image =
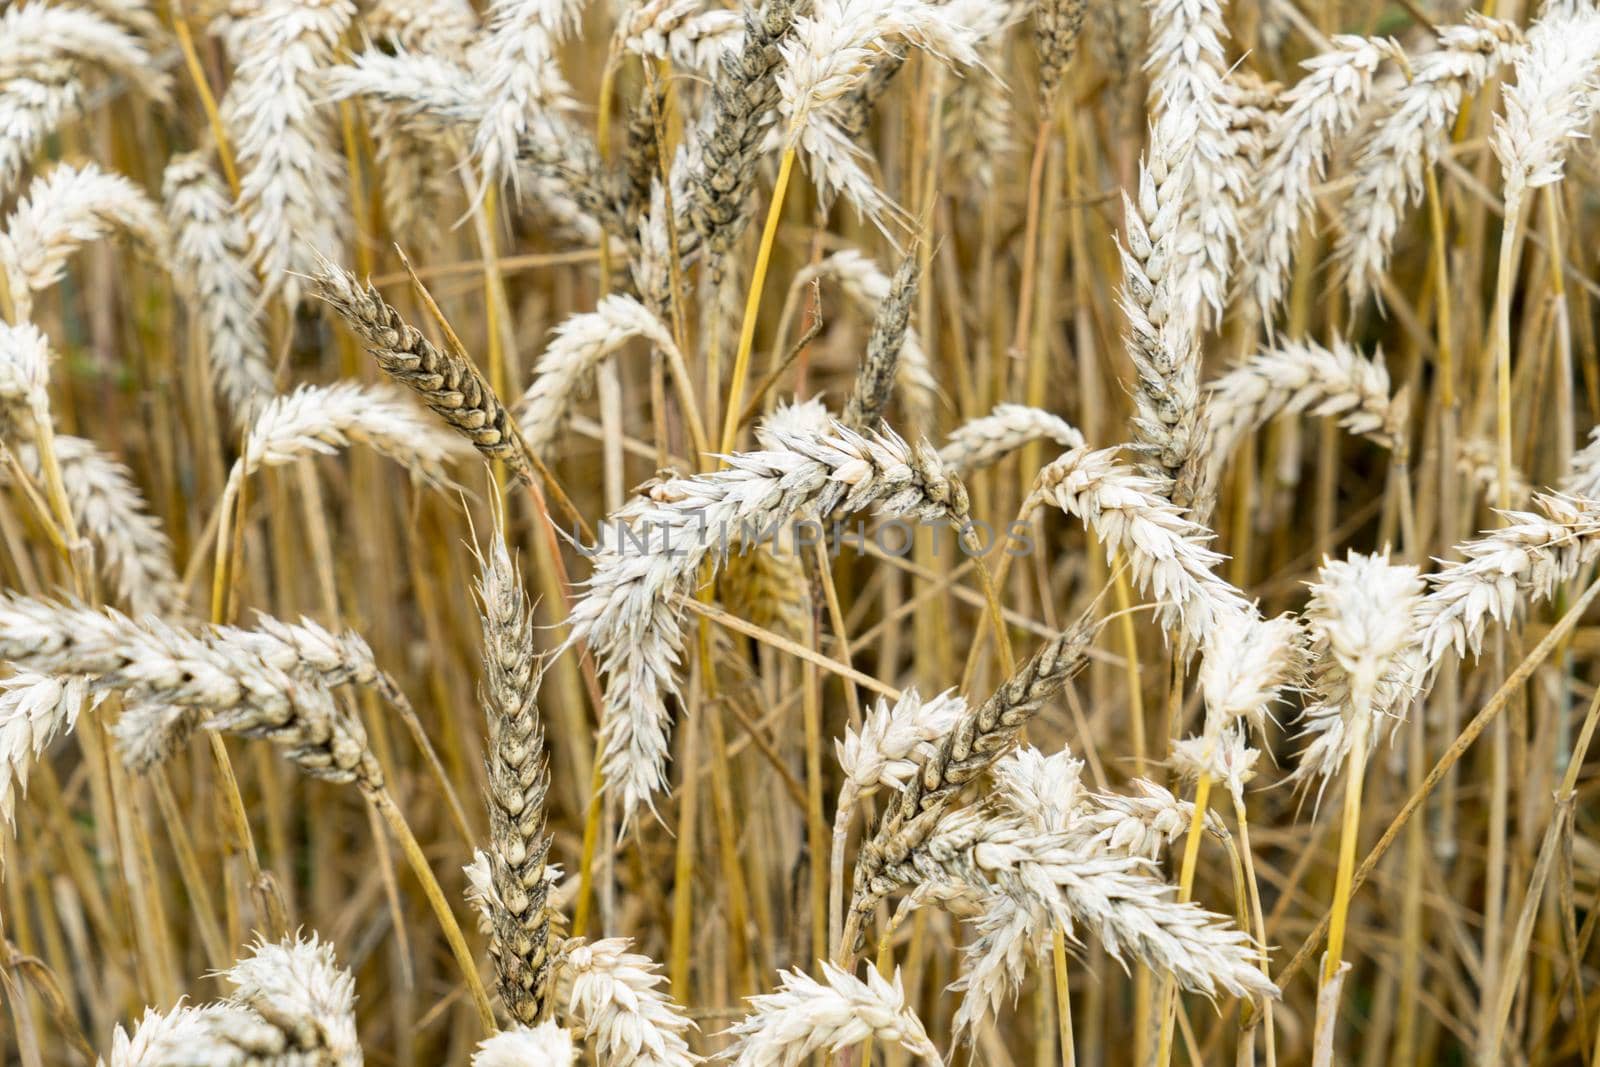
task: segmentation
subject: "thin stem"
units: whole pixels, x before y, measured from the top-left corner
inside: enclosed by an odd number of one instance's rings
[[[381,787],[367,794],[367,799],[385,819],[400,845],[432,908],[459,967],[485,1033],[493,1034],[498,1029],[489,997],[478,973],[474,957],[422,850],[403,815],[386,789]]]
[[[738,428],[745,384],[749,375],[756,323],[784,200],[796,159],[797,149],[791,143],[782,157],[762,235],[747,297],[729,390],[719,449],[724,453],[731,451]]]

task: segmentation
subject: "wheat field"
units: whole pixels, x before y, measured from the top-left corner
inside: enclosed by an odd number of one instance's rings
[[[1600,1064],[1600,606],[1600,149],[1600,7],[1579,0],[639,0],[0,0],[0,1051],[18,1067],[741,1066]]]

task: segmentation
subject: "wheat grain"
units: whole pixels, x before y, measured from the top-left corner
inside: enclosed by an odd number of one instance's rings
[[[743,1067],[796,1067],[814,1052],[836,1051],[872,1038],[902,1047],[925,1062],[939,1067],[943,1063],[919,1019],[907,1006],[899,972],[889,979],[869,969],[865,983],[823,960],[821,982],[799,971],[780,971],[778,991],[749,998],[755,1011],[727,1032],[739,1038],[720,1057]]]
[[[1491,144],[1502,165],[1509,219],[1512,205],[1520,203],[1526,191],[1552,184],[1562,177],[1565,157],[1571,141],[1584,135],[1595,114],[1600,75],[1600,13],[1587,6],[1568,11],[1557,9],[1544,14],[1527,32],[1527,47],[1514,59],[1516,82],[1504,89],[1504,114],[1497,118]]]
[[[903,258],[875,315],[865,354],[841,417],[845,425],[857,430],[875,430],[881,423],[892,392],[898,366],[909,338],[909,318],[918,287],[918,262],[914,251]],[[926,365],[919,369],[926,374]]]
[[[322,259],[313,280],[315,295],[329,303],[353,330],[382,369],[416,395],[488,459],[501,461],[517,476],[531,481],[531,470],[510,416],[480,372],[465,358],[438,348],[402,319],[370,283],[363,287],[352,274]]]

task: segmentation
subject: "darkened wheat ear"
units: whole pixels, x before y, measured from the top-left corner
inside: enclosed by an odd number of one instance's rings
[[[919,270],[917,251],[914,247],[903,259],[890,284],[888,294],[879,305],[869,337],[866,353],[843,413],[844,424],[860,431],[875,430],[880,424],[891,395],[902,350],[907,339],[911,309],[917,293]]]
[[[542,664],[536,650],[533,620],[520,581],[502,537],[497,532],[486,553],[478,586],[483,630],[485,679],[481,695],[488,723],[487,786],[491,838],[488,851],[490,874],[495,892],[489,904],[492,956],[503,1006],[519,1022],[530,1027],[539,1021],[548,992],[550,919],[546,862],[552,841],[545,831],[545,804],[549,782],[542,726],[537,702]]]
[[[533,475],[509,414],[477,368],[463,358],[440,349],[407,323],[370,283],[363,286],[351,272],[323,260],[312,278],[313,292],[335,309],[386,373],[411,390],[431,409],[471,442],[487,458],[504,462],[517,477],[530,482]]]
[[[782,63],[780,48],[808,0],[768,0],[746,10],[744,43],[738,51],[726,53],[712,87],[711,120],[698,139],[701,166],[689,175],[693,193],[677,210],[685,217],[679,227],[680,234],[692,231],[713,258],[719,257],[738,239],[750,217],[749,199],[763,142],[782,95],[775,77]]]
[[[1034,27],[1036,48],[1039,59],[1039,76],[1040,94],[1048,109],[1055,106],[1065,72],[1075,53],[1088,5],[1086,0],[1042,0],[1034,10]]]

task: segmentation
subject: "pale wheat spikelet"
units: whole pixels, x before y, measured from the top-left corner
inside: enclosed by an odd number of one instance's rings
[[[282,1053],[292,1061],[306,1060],[331,1067],[359,1067],[363,1058],[356,1034],[354,1010],[354,982],[349,972],[338,966],[332,945],[313,936],[275,943],[257,942],[250,956],[238,961],[224,975],[236,988],[229,1001],[254,1011],[260,1018],[279,1031],[283,1039]]]
[[[942,738],[968,710],[966,702],[951,689],[924,701],[913,688],[892,704],[881,698],[866,718],[860,732],[848,728],[843,738],[835,742],[837,758],[844,777],[837,805],[840,818],[845,819],[856,802],[882,788],[901,789],[919,765],[912,757],[931,743]]]
[[[55,286],[64,274],[68,259],[84,245],[101,240],[122,229],[147,249],[154,262],[166,263],[169,240],[165,219],[149,198],[124,176],[107,173],[91,163],[78,167],[62,164],[34,179],[5,222],[5,232],[0,234],[0,259],[19,321],[29,319],[33,293]]]
[[[1431,667],[1448,651],[1478,654],[1485,629],[1490,622],[1509,626],[1526,604],[1554,596],[1558,586],[1600,555],[1600,502],[1557,494],[1540,493],[1533,500],[1543,514],[1514,510],[1504,513],[1507,526],[1456,546],[1464,561],[1444,563],[1439,572],[1428,576],[1429,590],[1416,613],[1425,662]]]
[[[685,1067],[702,1061],[688,1049],[683,1035],[694,1026],[665,991],[658,988],[664,980],[657,965],[646,956],[627,951],[631,942],[623,937],[588,942],[576,938],[563,944],[557,961],[563,979],[570,984],[566,1017],[587,1034],[600,1061],[618,1067]]]
[[[990,40],[980,52],[982,68],[971,71],[950,89],[944,121],[945,149],[959,179],[959,193],[968,204],[987,196],[994,187],[997,174],[1005,173],[1017,156],[1018,142],[1013,127],[1013,104],[1008,85],[998,76],[984,71],[997,71],[1004,63],[1002,44]]]
[[[992,914],[1003,914],[999,896],[1010,897],[1070,934],[1080,927],[1094,934],[1116,960],[1137,959],[1158,974],[1171,974],[1182,988],[1211,997],[1224,993],[1236,996],[1277,996],[1278,990],[1259,969],[1259,951],[1248,935],[1221,916],[1172,899],[1174,887],[1156,878],[1145,860],[1108,854],[1073,832],[1041,832],[1028,817],[1003,805],[982,805],[945,815],[922,847],[898,867],[885,872],[886,879],[904,887],[928,880],[948,879],[984,888]]]
[[[471,1067],[573,1067],[577,1056],[572,1035],[552,1020],[530,1027],[519,1027],[498,1033],[481,1042],[472,1056]]]
[[[803,435],[774,433],[773,448],[727,456],[728,470],[660,482],[608,519],[601,528],[587,591],[573,608],[573,640],[587,640],[605,678],[604,759],[607,788],[617,791],[629,816],[663,784],[669,720],[666,700],[678,691],[674,675],[682,640],[679,606],[672,599],[691,592],[702,562],[719,557],[733,541],[750,541],[797,520],[819,520],[836,511],[847,514],[866,511],[905,518],[941,518],[965,525],[968,504],[964,486],[944,471],[934,452],[925,445],[912,446],[890,433],[862,436],[840,425]]]
[[[293,624],[258,612],[254,631],[226,625],[213,627],[208,631],[217,639],[287,674],[330,687],[349,685],[374,688],[393,703],[405,699],[396,686],[377,666],[371,648],[361,636],[351,631],[335,633],[306,617]]]
[[[246,439],[240,460],[245,476],[267,467],[282,465],[312,454],[332,454],[356,442],[366,445],[431,485],[449,484],[443,468],[446,463],[460,458],[464,450],[459,437],[439,426],[393,387],[345,382],[327,386],[302,386],[265,404]]]
[[[842,422],[856,430],[875,430],[881,422],[892,392],[898,366],[908,342],[910,311],[918,289],[918,260],[914,250],[904,257],[876,311],[865,354],[843,411]]]
[[[376,39],[387,40],[404,49],[440,55],[452,58],[463,58],[479,31],[478,16],[469,0],[378,0],[364,16],[365,25]]]
[[[1224,730],[1219,737],[1196,736],[1180,740],[1172,746],[1170,764],[1179,781],[1195,783],[1204,775],[1221,784],[1235,797],[1242,797],[1245,785],[1253,778],[1261,752],[1249,746],[1246,732],[1239,728]]]
[[[981,894],[984,910],[977,921],[978,935],[965,949],[961,977],[950,988],[965,992],[952,1024],[956,1041],[971,1036],[984,1018],[995,1015],[1008,994],[1014,998],[1022,983],[1028,962],[1041,954],[1054,927],[1049,913],[1025,892],[1011,893],[977,884],[966,887]],[[1031,746],[1022,745],[995,765],[995,803],[1041,834],[1065,834],[1072,830],[1083,805],[1081,774],[1083,764],[1066,749],[1047,757]]]
[[[464,61],[427,52],[403,51],[393,55],[376,49],[353,54],[347,63],[326,68],[318,78],[321,89],[332,100],[366,97],[392,108],[397,118],[441,129],[469,129],[484,120],[485,104]]]
[[[1087,0],[1045,0],[1035,7],[1033,14],[1034,43],[1039,62],[1039,95],[1048,111],[1054,109],[1063,77],[1075,53],[1087,6]]]
[[[968,709],[932,749],[918,758],[918,767],[885,810],[872,837],[859,846],[849,921],[858,939],[866,933],[862,925],[878,902],[901,884],[888,874],[924,844],[935,823],[962,789],[986,771],[1010,749],[1025,726],[1048,700],[1057,694],[1086,661],[1086,651],[1095,631],[1085,617],[1040,649],[980,706]],[[848,934],[845,939],[846,951],[854,947]]]
[[[1194,804],[1179,799],[1169,789],[1142,777],[1129,782],[1129,793],[1094,793],[1089,798],[1089,803],[1078,819],[1077,828],[1101,850],[1109,854],[1133,856],[1152,861],[1159,859],[1161,852],[1186,836],[1193,819]],[[1207,812],[1205,824],[1208,831],[1219,836],[1226,832],[1221,819],[1213,812]]]
[[[117,599],[135,615],[169,615],[182,609],[183,593],[174,565],[171,543],[133,480],[129,469],[85,439],[59,434],[54,436],[54,448],[69,506],[81,533],[99,547],[99,564],[113,580]],[[19,460],[31,477],[41,476],[37,452],[31,445],[18,449]]]
[[[1415,693],[1419,675],[1422,631],[1414,618],[1422,600],[1423,584],[1416,567],[1390,564],[1387,552],[1369,555],[1353,552],[1344,560],[1326,560],[1319,570],[1305,614],[1315,666],[1312,677],[1317,699],[1301,716],[1302,735],[1310,738],[1293,776],[1298,780],[1330,779],[1347,764],[1354,744],[1365,738],[1364,759],[1404,716],[1405,707]],[[1360,730],[1352,727],[1356,717],[1367,720]]]
[[[1299,680],[1301,659],[1301,630],[1297,620],[1288,614],[1265,620],[1253,610],[1245,613],[1222,612],[1206,645],[1199,672],[1199,686],[1206,706],[1204,733],[1215,738],[1236,724],[1261,733],[1284,689]]]
[[[49,136],[82,107],[82,89],[73,64],[68,61],[52,61],[31,66],[26,74],[17,74],[1,82],[0,95],[0,198],[6,197],[26,166]]]
[[[787,128],[785,143],[805,145],[805,135],[813,115],[842,97],[868,74],[871,61],[894,43],[912,44],[941,59],[967,65],[976,64],[976,34],[952,15],[952,10],[920,0],[896,0],[873,4],[858,0],[813,0],[810,13],[797,18],[794,31],[779,47],[783,62],[776,75],[780,98],[777,106]]]
[[[766,0],[745,7],[742,46],[724,53],[712,84],[706,112],[688,141],[687,195],[673,199],[683,217],[678,227],[680,235],[692,235],[715,262],[735,243],[749,222],[749,202],[762,146],[773,123],[782,96],[775,77],[784,59],[778,48],[789,40],[800,0]]]
[[[17,796],[26,794],[33,764],[57,735],[72,730],[89,697],[88,682],[83,678],[21,671],[0,681],[0,761],[0,815],[8,826],[14,826]]]
[[[823,960],[821,982],[797,970],[780,972],[778,991],[749,998],[754,1012],[726,1032],[738,1039],[718,1057],[742,1067],[796,1067],[815,1052],[833,1052],[872,1038],[885,1044],[900,1046],[925,1062],[940,1067],[943,1062],[923,1026],[907,1004],[898,969],[890,980],[869,967],[866,982]]]
[[[1500,499],[1501,478],[1495,440],[1474,436],[1459,440],[1455,468],[1486,500],[1496,501]],[[1513,465],[1508,468],[1505,500],[1519,506],[1525,504],[1533,494],[1533,487],[1521,470]],[[1564,484],[1562,488],[1572,496],[1593,497],[1596,493]],[[1579,453],[1573,457],[1573,465],[1578,463]]]
[[[24,321],[17,325],[0,322],[0,424],[9,434],[14,429],[26,433],[34,425],[49,427],[51,420],[49,394],[50,367],[52,359],[48,340],[42,331],[30,322]]]
[[[1223,557],[1206,545],[1212,534],[1188,519],[1158,493],[1156,483],[1116,462],[1115,450],[1093,451],[1080,447],[1067,453],[1040,472],[1033,495],[1034,504],[1051,504],[1079,518],[1103,544],[1109,559],[1121,551],[1129,564],[1134,583],[1159,603],[1158,618],[1166,632],[1179,634],[1182,647],[1205,647],[1219,621],[1230,615],[1249,614],[1253,610],[1238,590],[1212,571]]]
[[[273,376],[259,300],[259,285],[247,265],[249,235],[223,183],[215,176],[203,155],[194,153],[172,158],[165,171],[163,184],[166,213],[172,230],[178,273],[194,306],[194,320],[199,323],[216,388],[239,427],[247,426],[273,391]]]
[[[330,113],[317,102],[319,73],[331,63],[338,43],[356,13],[353,0],[262,0],[239,23],[240,47],[233,80],[222,102],[222,114],[235,145],[240,173],[240,198],[252,244],[253,265],[261,279],[263,298],[282,297],[291,308],[298,303],[301,283],[295,275],[310,273],[316,265],[312,250],[333,251],[341,246],[342,220],[349,217],[342,198],[346,187],[344,163]]]
[[[400,317],[371,284],[361,285],[353,274],[322,259],[312,280],[315,295],[333,306],[384,371],[416,394],[427,406],[475,446],[486,459],[503,461],[512,472],[527,481],[532,475],[511,418],[481,373],[466,359],[436,347]]]
[[[965,472],[982,469],[992,465],[1014,451],[1034,441],[1048,441],[1068,450],[1082,447],[1086,444],[1081,432],[1059,417],[1043,410],[1019,404],[999,404],[990,414],[973,419],[951,432],[940,454],[942,461],[954,470]]]
[[[474,51],[473,64],[481,73],[472,80],[483,99],[484,116],[475,136],[474,154],[480,159],[486,183],[516,182],[515,163],[523,140],[556,141],[561,135],[558,114],[573,108],[572,91],[560,71],[555,51],[562,37],[575,25],[582,6],[566,0],[492,0],[488,12],[488,33]]]
[[[1248,226],[1243,287],[1253,301],[1261,322],[1270,327],[1285,289],[1299,228],[1311,206],[1314,183],[1321,179],[1335,142],[1353,127],[1382,60],[1400,55],[1392,40],[1341,35],[1334,38],[1330,50],[1301,64],[1309,72],[1282,96],[1283,109],[1274,124],[1255,189],[1255,213]]]
[[[642,337],[664,352],[677,352],[670,329],[642,303],[630,296],[615,293],[603,296],[593,312],[575,314],[558,326],[533,369],[532,381],[516,408],[516,419],[530,450],[542,459],[549,459],[561,433],[567,414],[585,384],[602,360],[633,339]]]
[[[171,77],[154,58],[144,42],[101,14],[72,3],[47,3],[39,0],[13,4],[0,15],[0,86],[14,79],[35,77],[42,68],[66,61],[75,64],[75,72],[81,72],[81,63],[124,78],[152,99],[164,102],[170,90]],[[0,193],[5,192],[5,183],[0,180]]]
[[[1207,480],[1214,485],[1239,441],[1278,415],[1303,413],[1336,418],[1348,433],[1365,436],[1393,452],[1404,450],[1409,411],[1404,392],[1394,393],[1381,351],[1367,357],[1339,338],[1328,347],[1303,338],[1261,350],[1207,385],[1213,439]]]
[[[205,715],[207,727],[266,738],[289,749],[287,756],[312,775],[336,782],[355,782],[375,788],[383,781],[359,721],[344,716],[323,686],[274,666],[223,630],[186,631],[149,616],[138,623],[120,614],[16,596],[0,597],[0,658],[34,673],[86,676],[94,692],[119,692],[128,706],[113,730],[131,767],[139,771],[166,758]]]
[[[545,830],[545,803],[549,782],[543,730],[537,703],[541,666],[535,651],[534,623],[520,580],[501,535],[497,531],[484,557],[477,589],[481,607],[485,680],[480,697],[489,723],[486,759],[490,836],[489,860],[497,904],[491,908],[493,928],[489,951],[497,969],[500,998],[509,1013],[525,1027],[537,1024],[545,1000],[549,966],[549,918],[547,908],[545,866],[552,842]]]
[[[1569,462],[1568,470],[1561,483],[1562,491],[1574,497],[1600,500],[1600,426],[1590,431],[1588,444],[1574,454]]]
[[[794,284],[799,287],[817,278],[832,278],[838,281],[846,296],[862,311],[876,315],[888,303],[895,288],[895,280],[883,272],[872,259],[855,249],[848,248],[827,256],[813,267],[809,266],[797,272]],[[938,385],[916,328],[907,324],[896,364],[896,377],[906,393],[909,406],[920,415],[931,418]],[[915,288],[909,292],[902,290],[902,298],[909,300]]]
[[[670,59],[675,66],[703,74],[714,74],[726,55],[736,54],[743,43],[744,20],[740,12],[715,7],[705,8],[700,0],[681,0],[663,6],[658,16],[644,23],[631,24],[623,41],[624,49],[637,55],[657,59]]]
[[[224,1002],[195,1007],[180,1005],[165,1014],[149,1008],[131,1034],[119,1025],[114,1032],[108,1067],[173,1067],[177,1065],[202,1065],[206,1067],[254,1067],[281,1052],[281,1034],[249,1009]]]
[[[1521,36],[1517,26],[1468,11],[1466,23],[1439,29],[1436,49],[1411,59],[1411,78],[1382,102],[1387,112],[1365,140],[1355,158],[1356,184],[1344,203],[1334,255],[1353,304],[1364,297],[1386,271],[1397,229],[1408,207],[1423,197],[1424,172],[1436,162],[1463,104],[1520,45]]]
[[[1174,260],[1169,268],[1188,274],[1214,319],[1222,314],[1233,256],[1241,238],[1236,206],[1244,200],[1250,179],[1247,155],[1240,150],[1229,104],[1231,95],[1224,76],[1227,65],[1224,43],[1227,34],[1217,0],[1149,0],[1149,58],[1151,102],[1157,116],[1151,144],[1160,143],[1172,167],[1182,168],[1179,226],[1184,236],[1172,249]],[[1193,315],[1201,309],[1182,308],[1176,312]]]
[[[1137,200],[1125,199],[1126,231],[1120,253],[1123,275],[1120,303],[1127,321],[1126,347],[1136,372],[1133,427],[1137,450],[1147,459],[1146,470],[1160,485],[1162,494],[1186,505],[1192,501],[1204,435],[1199,377],[1201,354],[1196,329],[1200,296],[1195,273],[1187,269],[1179,248],[1185,234],[1183,217],[1187,169],[1169,135],[1156,128],[1147,159],[1141,164]]]
[[[1491,144],[1502,166],[1508,220],[1527,192],[1562,179],[1566,154],[1573,140],[1585,136],[1600,104],[1600,11],[1587,7],[1571,10],[1554,10],[1541,17],[1527,32],[1527,47],[1514,59],[1516,82],[1504,88],[1504,112],[1497,118]]]

